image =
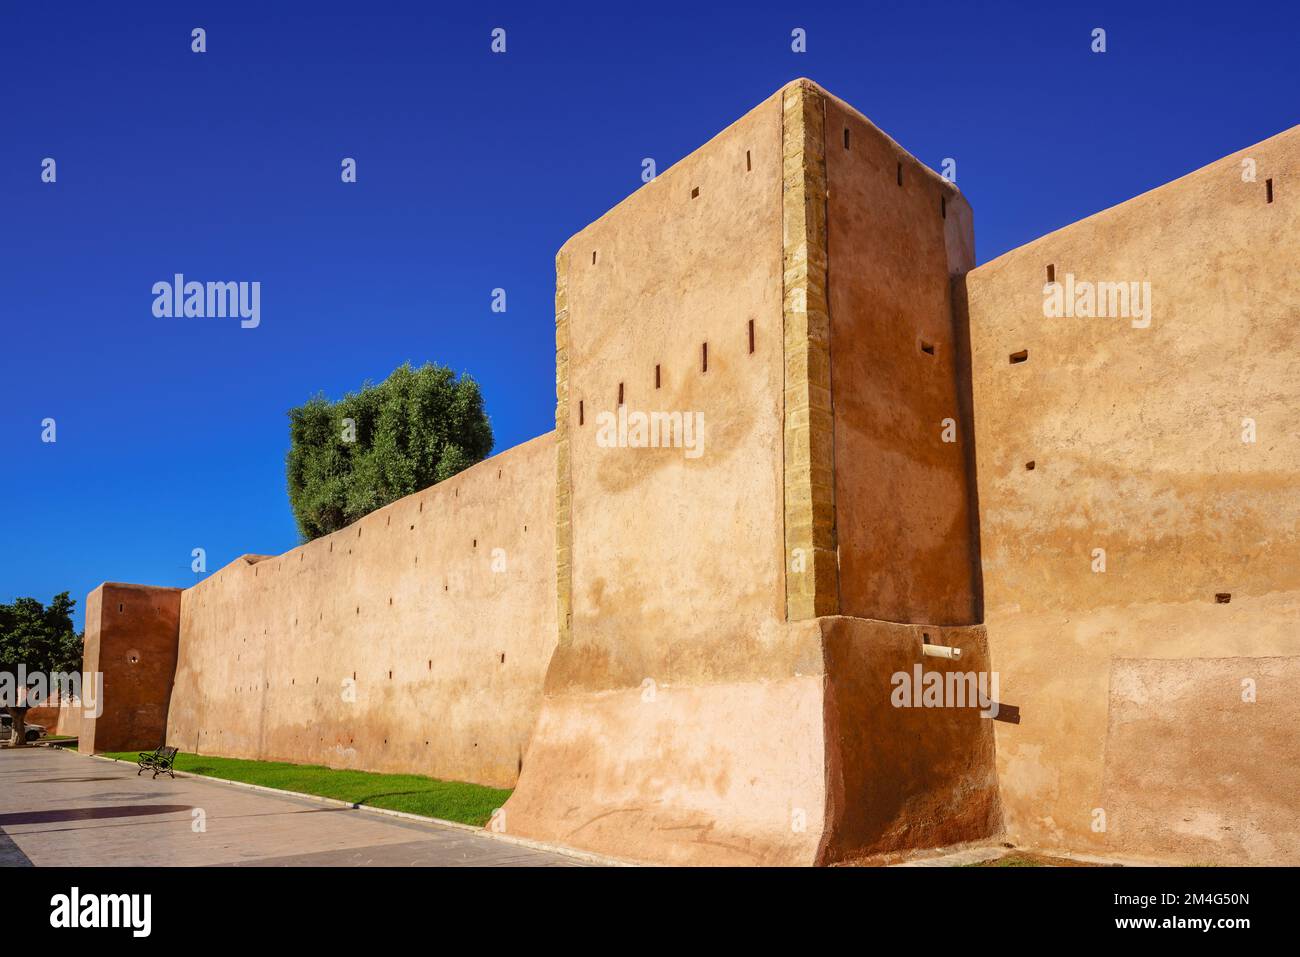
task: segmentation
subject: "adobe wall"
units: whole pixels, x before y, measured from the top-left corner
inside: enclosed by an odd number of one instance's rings
[[[859,617],[917,623],[969,624],[978,621],[972,475],[968,459],[969,415],[961,373],[967,362],[953,316],[950,277],[966,272],[975,264],[971,207],[955,187],[911,156],[852,107],[829,95],[824,97],[828,211],[830,364],[834,409],[834,507],[838,549],[840,613]]]
[[[988,637],[977,625],[980,614],[973,450],[971,446],[968,343],[954,313],[953,281],[974,263],[973,219],[969,204],[953,185],[921,163],[851,106],[813,86],[824,113],[821,150],[826,166],[827,354],[831,400],[834,534],[838,616],[822,618],[825,683],[827,813],[819,863],[870,857],[989,838],[1001,830],[992,723],[977,706],[897,707],[893,694],[895,676],[988,679]],[[924,642],[961,648],[962,658],[951,661],[922,656]]]
[[[571,508],[571,633],[548,679],[548,691],[638,687],[646,677],[663,684],[772,675],[768,644],[785,640],[774,629],[782,614],[781,438],[782,348],[781,315],[781,101],[776,95],[570,239],[559,254],[568,296],[568,417]],[[627,411],[703,412],[705,444],[694,459],[682,448],[605,448],[598,446],[600,413],[618,413],[620,383]],[[754,321],[754,352],[749,351],[748,321]]]
[[[50,736],[63,735],[77,736],[80,734],[83,709],[78,699],[60,699],[59,703],[29,709],[24,719],[28,725],[37,724],[44,726]]]
[[[185,751],[380,771],[408,772],[502,787],[514,785],[540,701],[543,676],[555,643],[554,558],[554,440],[549,433],[490,458],[453,477],[368,515],[346,528],[274,557],[244,556],[185,592],[180,607],[180,653],[167,740]]]
[[[957,844],[991,837],[1001,831],[1001,811],[994,759],[994,721],[981,715],[980,691],[996,701],[996,688],[978,683],[989,670],[988,638],[982,626],[933,626],[835,617],[820,619],[825,645],[825,722],[828,810],[819,864]],[[926,643],[960,649],[961,658],[954,660],[923,656],[921,648]],[[934,681],[943,681],[945,698],[925,697]],[[903,697],[901,675],[907,676],[908,697]]]
[[[92,675],[102,673],[102,713],[97,717],[83,716],[79,723],[79,749],[88,753],[111,751],[150,750],[162,745],[177,659],[178,627],[182,593],[180,589],[104,582],[87,596],[83,656],[83,672]]]
[[[681,864],[812,864],[886,855],[998,836],[1032,848],[1195,862],[1296,863],[1300,858],[1300,629],[1300,450],[1294,439],[1296,332],[1299,127],[973,270],[972,217],[965,199],[847,105],[803,79],[780,91],[567,242],[556,258],[556,430],[280,557],[246,556],[184,593],[105,584],[87,602],[87,669],[107,661],[106,718],[89,725],[91,748],[145,747],[170,676],[133,684],[125,650],[161,669],[180,636],[167,739],[188,751],[425,774],[515,788],[501,822],[509,832],[634,859]],[[1151,282],[1153,320],[1044,318],[1048,266],[1058,279]],[[896,707],[898,675],[950,677],[996,673],[997,722],[972,707]],[[703,449],[619,447],[622,413],[703,414]],[[962,649],[956,661],[923,655],[925,642]],[[1258,166],[1254,183],[1241,180],[1244,158]]]
[[[895,641],[907,645],[909,662],[921,661],[920,642],[898,638],[890,623],[830,618],[839,603],[834,561],[835,468],[854,470],[853,460],[833,460],[828,348],[824,92],[807,81],[795,81],[568,241],[557,256],[557,560],[561,634],[519,786],[505,808],[507,831],[626,857],[667,863],[806,864],[850,856],[862,847],[896,849],[927,833],[920,802],[850,808],[884,776],[901,775],[897,794],[939,772],[902,742],[866,744],[844,721],[862,711],[861,687],[874,687],[888,703],[886,663],[900,660]],[[675,449],[601,447],[598,413],[617,412],[621,387],[627,409],[703,412],[706,442],[698,459]],[[953,784],[966,838],[988,834],[987,815],[966,812],[968,796],[986,808],[992,763],[986,760],[975,785]],[[971,736],[948,715],[926,715],[936,749]],[[924,281],[940,290],[923,308],[943,309],[948,274],[943,243],[926,251],[941,258]],[[959,449],[947,459],[961,491],[966,469]],[[873,600],[854,578],[854,609],[867,609]],[[856,471],[841,480],[855,494],[871,476]],[[870,726],[882,735],[895,721],[873,712]],[[990,731],[973,758],[990,757]],[[858,333],[852,319],[841,328],[846,339]]]
[[[1004,701],[1019,708],[1019,723],[998,722],[997,758],[1009,838],[1023,845],[1194,862],[1270,864],[1300,862],[1300,563],[1300,450],[1295,439],[1300,332],[1297,327],[1300,128],[1295,128],[1003,256],[968,275],[986,625]],[[1043,300],[1049,264],[1057,280],[1149,281],[1153,308],[1147,329],[1124,318],[1044,318]],[[1245,159],[1256,164],[1256,181],[1242,181]],[[1256,441],[1242,442],[1246,419],[1254,420]]]
[[[546,679],[546,701],[518,789],[507,806],[507,830],[645,860],[762,863],[813,857],[822,800],[821,683],[817,629],[787,630],[784,620],[782,490],[782,100],[778,93],[570,239],[557,255],[558,432],[569,437],[561,458],[562,549],[560,595],[569,600],[568,620]],[[704,446],[697,458],[679,448],[609,448],[598,445],[600,412],[617,413],[620,382],[627,411],[704,413]],[[790,833],[791,801],[810,808],[812,834]]]

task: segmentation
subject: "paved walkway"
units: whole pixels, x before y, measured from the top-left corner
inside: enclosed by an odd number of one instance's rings
[[[575,866],[583,861],[458,828],[406,820],[188,777],[137,777],[135,767],[48,748],[0,749],[0,866],[214,866]],[[196,808],[203,811],[204,830],[196,830]]]

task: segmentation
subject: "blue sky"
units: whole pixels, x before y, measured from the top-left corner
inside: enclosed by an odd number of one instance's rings
[[[298,543],[283,481],[288,409],[320,390],[335,398],[405,361],[439,361],[480,380],[500,451],[552,428],[553,417],[553,255],[565,239],[639,186],[642,157],[665,169],[793,77],[810,76],[857,107],[930,167],[955,157],[958,184],[974,205],[980,262],[1296,124],[1300,98],[1294,43],[1300,28],[1297,5],[1181,4],[590,4],[278,3],[4,4],[0,17],[0,493],[0,601],[70,590],[79,601],[102,580],[192,585],[191,548],[205,547],[211,572],[244,552],[277,553]],[[260,280],[262,325],[245,331],[233,320],[155,319],[151,286],[179,272],[198,280]],[[357,158],[358,183],[340,183],[340,159]],[[207,53],[191,53],[190,30],[207,29]],[[490,53],[492,28],[506,28],[506,54]],[[1090,52],[1090,31],[1107,29],[1107,53]],[[792,28],[807,30],[808,53],[790,51]],[[507,289],[507,313],[489,310],[493,288]],[[57,160],[57,183],[41,183],[43,158]],[[41,442],[41,421],[57,420],[57,443]]]

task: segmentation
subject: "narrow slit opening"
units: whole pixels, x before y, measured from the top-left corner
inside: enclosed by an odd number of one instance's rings
[[[903,184],[903,166],[900,160],[897,164],[896,179],[897,177],[897,185],[901,187]]]
[[[946,196],[941,196],[941,218],[946,219]]]
[[[1266,181],[1266,202],[1270,204],[1273,202],[1273,180],[1269,177]]]
[[[1020,350],[1020,351],[1010,354],[1009,359],[1010,364],[1018,364],[1027,361],[1028,357],[1028,350]]]
[[[1055,268],[1054,264],[1047,264],[1047,281],[1050,283],[1055,282]]]
[[[844,147],[846,150],[850,149],[850,130],[846,127],[843,132]]]
[[[579,426],[583,425],[585,420],[584,411],[584,404],[582,400],[580,400],[579,405]]]
[[[658,364],[656,364],[655,369],[655,389],[659,389],[661,386],[661,366]]]
[[[702,345],[702,372],[707,373],[708,369],[708,345],[705,341]]]
[[[747,172],[752,170],[751,151],[747,150],[746,153],[746,168]]]
[[[755,350],[755,335],[754,320],[750,319],[748,322],[748,353],[753,354]]]
[[[694,187],[691,192],[691,198],[693,199],[698,198],[700,192],[699,187]]]
[[[621,406],[624,404],[624,383],[620,382],[618,386],[618,405]]]

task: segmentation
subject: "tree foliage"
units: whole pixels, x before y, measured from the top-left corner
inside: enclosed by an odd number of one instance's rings
[[[6,677],[0,684],[8,688],[0,702],[13,718],[13,745],[21,745],[25,739],[25,718],[28,700],[20,689],[19,665],[24,666],[27,678],[36,672],[46,673],[48,681],[54,673],[80,672],[82,664],[82,636],[75,631],[71,617],[75,602],[66,591],[55,595],[48,606],[32,597],[17,598],[12,604],[0,604],[0,674]],[[30,703],[41,703],[32,698]]]
[[[73,628],[72,613],[76,602],[64,591],[54,596],[48,606],[37,599],[28,597],[18,598],[11,604],[0,604],[0,672],[16,675],[18,666],[24,664],[27,672],[71,672],[80,670],[82,658],[82,637]]]
[[[477,382],[467,374],[457,377],[450,369],[428,363],[416,369],[406,362],[379,385],[369,384],[333,403],[320,394],[289,412],[291,442],[286,462],[288,493],[302,539],[308,541],[332,532],[397,499],[439,482],[485,458],[492,451],[493,437]]]

